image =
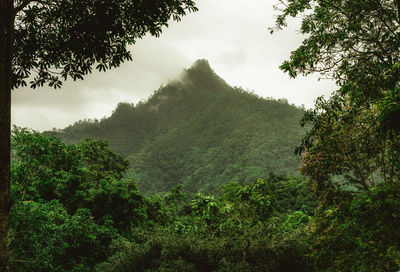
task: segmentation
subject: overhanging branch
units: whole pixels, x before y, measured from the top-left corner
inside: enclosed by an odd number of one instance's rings
[[[49,5],[50,4],[48,0],[27,0],[23,1],[18,5],[15,7],[14,8],[14,14],[16,14],[23,10],[25,8],[30,4],[35,2],[36,3],[45,5]]]

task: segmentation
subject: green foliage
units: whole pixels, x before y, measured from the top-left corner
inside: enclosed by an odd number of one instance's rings
[[[399,240],[400,215],[399,188],[381,184],[369,190],[353,196],[343,195],[333,204],[325,203],[318,209],[310,229],[314,243],[312,245],[312,254],[320,271],[397,271],[400,267],[400,247]]]
[[[344,185],[333,182],[332,177],[338,177],[353,189],[367,190],[381,181],[392,182],[399,179],[400,159],[398,151],[400,146],[399,137],[399,88],[398,83],[400,79],[399,52],[400,44],[396,34],[399,23],[398,1],[365,0],[356,2],[347,1],[289,1],[277,18],[277,28],[284,26],[287,17],[303,15],[301,32],[307,35],[302,44],[280,68],[294,76],[298,73],[306,74],[317,72],[336,80],[339,88],[329,100],[318,99],[314,110],[308,112],[303,119],[303,123],[312,122],[313,127],[303,139],[303,144],[298,148],[298,152],[303,154],[303,173],[311,177],[315,187],[321,194],[330,187]]]
[[[113,179],[121,179],[126,171],[128,166],[128,162],[119,155],[110,150],[108,146],[107,142],[102,141],[98,141],[91,139],[85,139],[80,143],[80,147],[82,154],[82,160],[88,171],[97,180],[104,178]]]
[[[191,202],[187,201],[182,185],[173,187],[171,191],[146,198],[140,194],[134,181],[122,178],[127,167],[126,160],[110,150],[105,142],[87,139],[79,145],[66,145],[57,138],[24,129],[14,128],[13,135],[12,190],[13,204],[10,216],[9,241],[13,271],[100,272],[153,271],[310,271],[311,262],[307,254],[309,246],[306,230],[311,218],[301,211],[303,206],[312,207],[316,205],[314,198],[303,198],[305,181],[301,178],[270,175],[267,180],[260,179],[255,183],[244,185],[234,182],[221,186],[216,197],[199,194]],[[300,196],[291,202],[294,195]]]
[[[274,208],[276,196],[274,191],[268,189],[266,181],[260,179],[255,184],[242,186],[237,183],[232,183],[224,185],[219,197],[206,196],[199,194],[191,203],[191,214],[179,217],[165,227],[154,229],[149,232],[137,232],[131,241],[126,240],[117,242],[112,248],[112,255],[103,263],[97,266],[97,271],[240,271],[312,271],[310,259],[306,255],[309,246],[307,238],[306,227],[311,218],[300,211],[281,214]]]
[[[10,232],[9,236],[11,255],[12,271],[91,271],[90,267],[104,259],[107,253],[108,246],[117,233],[110,225],[100,225],[96,224],[89,210],[85,209],[80,209],[74,214],[70,216],[62,204],[55,200],[52,201],[43,203],[31,201],[23,201],[13,205],[10,215]]]
[[[28,79],[31,88],[40,87],[46,85],[56,88],[62,87],[62,80],[70,78],[74,80],[81,79],[94,70],[103,71],[120,66],[125,60],[133,60],[128,47],[147,34],[158,37],[161,33],[163,27],[167,27],[170,19],[178,21],[188,12],[198,11],[194,2],[190,0],[148,0],[144,1],[112,0],[107,1],[99,0],[20,0],[10,1],[0,1],[0,71],[0,104],[1,113],[0,126],[2,127],[0,141],[0,184],[1,218],[0,227],[0,270],[9,271],[8,264],[7,233],[10,202],[10,141],[11,89],[26,86]],[[42,183],[29,182],[30,186],[23,188],[24,193],[28,189],[30,194],[37,198],[43,197],[51,199],[54,188],[50,188],[49,196],[45,193],[46,187]],[[43,188],[35,188],[36,184]]]
[[[240,88],[233,88],[228,85],[212,71],[207,61],[199,60],[189,69],[184,72],[180,79],[172,82],[156,91],[148,100],[135,106],[125,103],[120,103],[111,117],[98,121],[82,121],[59,132],[56,136],[69,143],[76,143],[87,137],[106,139],[115,151],[125,155],[132,163],[127,175],[137,179],[142,193],[166,192],[178,184],[183,184],[183,190],[194,197],[197,192],[208,193],[215,193],[218,186],[225,183],[234,181],[244,183],[250,183],[259,178],[265,178],[271,171],[282,174],[297,175],[300,162],[292,152],[304,131],[298,124],[304,111],[282,100],[263,99]]]
[[[27,86],[26,80],[33,74],[33,80],[29,83],[32,88],[40,87],[46,84],[58,89],[62,84],[61,79],[71,78],[77,80],[92,72],[93,68],[102,71],[116,67],[126,60],[133,60],[127,46],[134,43],[148,33],[157,37],[162,33],[162,28],[167,26],[170,19],[178,21],[188,12],[197,11],[194,2],[189,0],[155,1],[131,1],[117,0],[105,2],[100,0],[90,1],[47,1],[15,1],[13,13],[17,15],[11,25],[15,26],[14,32],[13,53],[13,87]]]
[[[276,175],[271,172],[266,180],[266,186],[269,190],[273,192],[276,199],[277,206],[276,208],[279,213],[284,213],[288,212],[301,211],[306,214],[312,216],[317,204],[317,198],[315,194],[311,191],[308,183],[305,178],[296,176],[288,176]]]
[[[398,206],[400,162],[399,90],[400,72],[399,43],[400,1],[388,1],[368,0],[356,1],[282,0],[281,13],[277,18],[277,29],[285,26],[287,17],[301,16],[302,20],[301,32],[307,36],[301,45],[280,68],[294,77],[298,74],[305,75],[316,72],[335,80],[339,89],[328,99],[318,98],[314,110],[307,111],[301,123],[311,122],[313,126],[303,139],[302,144],[297,150],[302,156],[303,164],[300,171],[310,178],[310,182],[321,202],[310,230],[313,238],[313,251],[311,255],[315,260],[318,271],[395,271],[399,270]]]
[[[85,140],[79,145],[66,145],[54,137],[45,137],[36,132],[15,128],[13,132],[12,143],[14,155],[12,163],[11,190],[13,205],[10,215],[10,240],[11,260],[16,271],[34,271],[90,271],[93,266],[106,258],[109,244],[120,235],[128,235],[133,228],[147,224],[146,220],[158,220],[156,204],[147,199],[140,194],[134,180],[121,179],[128,166],[127,161],[110,150],[105,142],[93,140]]]

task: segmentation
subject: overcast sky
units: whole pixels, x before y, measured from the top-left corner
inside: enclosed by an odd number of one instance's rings
[[[327,95],[335,89],[335,84],[326,80],[318,81],[318,76],[311,76],[304,78],[291,79],[277,68],[300,43],[303,37],[297,33],[298,22],[292,21],[289,28],[271,35],[267,28],[274,25],[274,16],[278,14],[273,8],[274,0],[197,0],[198,12],[185,16],[180,23],[172,23],[163,32],[160,38],[147,37],[139,41],[132,47],[133,61],[125,63],[120,67],[106,72],[96,72],[88,76],[82,81],[66,81],[61,89],[44,88],[32,90],[27,88],[12,91],[12,123],[19,126],[32,128],[40,131],[55,128],[62,128],[81,119],[100,118],[110,115],[120,101],[136,103],[147,98],[161,85],[179,76],[182,70],[189,67],[198,59],[207,59],[216,73],[232,86],[239,86],[253,91],[263,97],[286,98],[292,103],[310,108],[318,96]]]

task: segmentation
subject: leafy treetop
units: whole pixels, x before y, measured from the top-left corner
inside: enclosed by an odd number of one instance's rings
[[[164,26],[168,26],[168,21],[171,17],[178,22],[187,11],[192,12],[197,10],[193,1],[189,0],[162,0],[140,1],[112,0],[107,1],[101,0],[16,0],[14,11],[16,15],[15,20],[13,61],[13,78],[12,83],[13,87],[26,86],[28,77],[34,76],[29,85],[34,88],[47,84],[56,88],[62,85],[60,78],[65,80],[69,77],[74,80],[79,79],[92,71],[93,67],[100,71],[119,66],[123,61],[133,59],[127,47],[148,33],[154,36],[159,36]]]
[[[277,17],[276,30],[285,27],[287,17],[302,17],[301,33],[307,35],[301,46],[293,52],[289,59],[281,65],[281,69],[293,77],[302,74],[319,73],[323,76],[334,79],[339,87],[329,100],[318,99],[314,110],[307,112],[303,119],[303,124],[308,121],[313,122],[313,128],[303,139],[302,145],[297,149],[298,153],[303,153],[303,172],[316,182],[316,189],[324,190],[332,185],[331,177],[335,176],[352,186],[346,186],[347,190],[360,189],[367,189],[374,186],[382,180],[393,181],[398,177],[400,162],[399,152],[400,104],[399,88],[400,72],[399,56],[400,42],[400,0],[374,0],[352,1],[336,0],[332,1],[316,0],[281,0],[281,14]]]

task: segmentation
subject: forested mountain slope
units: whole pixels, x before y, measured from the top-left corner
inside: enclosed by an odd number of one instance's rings
[[[150,193],[170,190],[172,186],[182,183],[187,192],[194,193],[199,191],[212,192],[221,184],[232,181],[243,182],[254,182],[257,178],[267,176],[270,171],[282,174],[296,174],[300,162],[293,152],[305,130],[298,125],[304,111],[288,103],[284,100],[263,99],[240,88],[233,88],[215,74],[206,60],[199,60],[189,69],[184,71],[180,78],[160,87],[147,101],[136,104],[120,103],[111,116],[100,121],[80,121],[58,132],[57,136],[68,143],[76,143],[85,138],[107,139],[112,149],[130,159],[131,167],[128,174],[138,179],[138,183],[142,192]]]

